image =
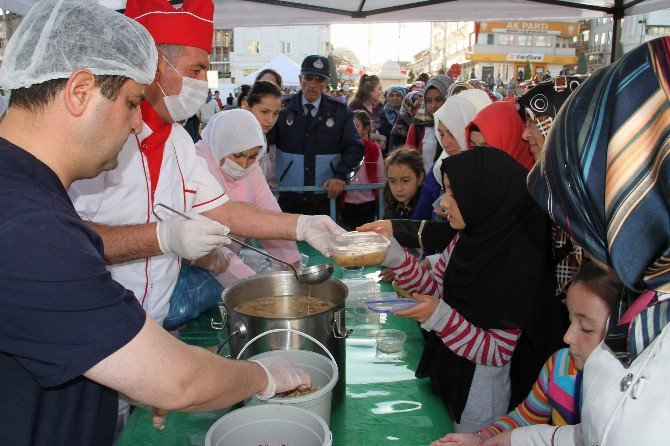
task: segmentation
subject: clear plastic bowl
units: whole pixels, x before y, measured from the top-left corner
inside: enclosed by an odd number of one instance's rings
[[[333,260],[343,268],[373,265],[378,265],[383,262],[390,242],[387,238],[374,232],[349,232],[335,237],[332,239],[331,252]]]
[[[384,354],[392,354],[401,353],[404,351],[404,347],[407,336],[404,332],[394,329],[382,329],[377,332],[375,336],[377,344],[377,352]]]

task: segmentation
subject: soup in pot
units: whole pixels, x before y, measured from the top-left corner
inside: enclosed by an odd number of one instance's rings
[[[306,317],[326,311],[336,306],[331,302],[307,296],[273,296],[254,299],[237,306],[234,309],[236,312],[251,316],[269,318],[299,318]]]

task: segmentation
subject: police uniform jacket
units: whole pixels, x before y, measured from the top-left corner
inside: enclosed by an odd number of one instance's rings
[[[277,123],[268,134],[268,143],[276,145],[275,173],[278,186],[321,186],[330,179],[335,178],[349,182],[361,164],[364,154],[364,147],[353,121],[353,114],[347,105],[332,97],[322,94],[318,112],[308,125],[302,102],[302,93],[300,92],[289,98],[279,116]]]

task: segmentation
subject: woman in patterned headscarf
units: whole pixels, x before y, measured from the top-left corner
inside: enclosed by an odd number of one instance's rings
[[[568,98],[580,85],[584,81],[583,77],[569,76],[571,77],[560,76],[548,82],[543,82],[529,90],[516,100],[522,109],[522,114],[525,118],[526,124],[522,137],[528,144],[531,155],[537,162],[544,146],[546,138],[559,111]],[[577,272],[582,259],[582,249],[578,246],[574,246],[568,234],[560,226],[553,224],[552,229],[552,237],[554,260],[556,267],[556,295],[564,297],[568,285],[571,279]]]
[[[391,131],[389,147],[389,151],[391,151],[395,148],[405,145],[408,130],[423,101],[423,93],[420,91],[411,91],[404,97],[398,117]]]
[[[379,133],[386,137],[389,142],[392,129],[399,115],[406,92],[405,88],[401,86],[391,86],[386,90],[385,95],[386,102],[380,112],[380,116],[381,124],[379,128]],[[390,144],[387,144],[383,154],[385,157],[388,153]]]
[[[639,46],[617,62],[597,71],[571,96],[558,114],[538,163],[528,177],[528,187],[538,204],[582,246],[589,256],[614,270],[628,290],[615,306],[604,343],[595,349],[586,365],[584,377],[584,401],[582,411],[581,444],[628,445],[643,442],[645,446],[667,444],[667,425],[663,422],[670,419],[670,381],[666,378],[670,363],[670,344],[668,323],[670,314],[670,37],[663,37]],[[569,444],[576,433],[566,427],[543,432],[559,444]],[[541,433],[534,430],[518,433],[528,438]]]

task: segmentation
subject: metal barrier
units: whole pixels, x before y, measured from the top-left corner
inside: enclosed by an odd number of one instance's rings
[[[384,214],[384,190],[385,183],[374,183],[372,184],[346,185],[344,189],[348,191],[353,190],[371,190],[378,189],[379,191],[378,206],[378,218],[383,220]],[[271,189],[273,193],[280,192],[299,192],[326,193],[326,190],[320,186],[285,186],[283,187],[276,187]],[[337,198],[330,198],[330,216],[335,222],[336,220]]]

